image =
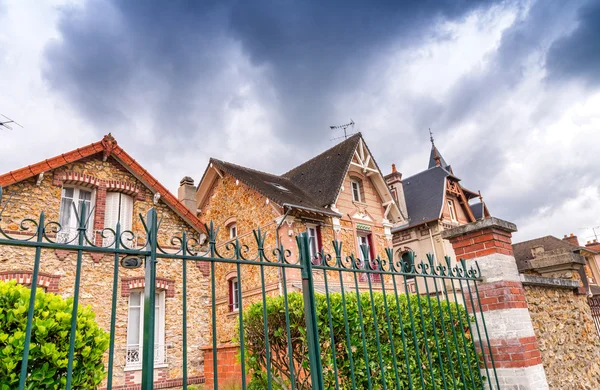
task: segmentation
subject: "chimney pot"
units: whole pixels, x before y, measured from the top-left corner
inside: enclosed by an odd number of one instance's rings
[[[572,233],[570,233],[570,237],[573,237],[575,235]]]
[[[392,167],[392,173],[396,173],[397,171],[396,166],[393,162]]]

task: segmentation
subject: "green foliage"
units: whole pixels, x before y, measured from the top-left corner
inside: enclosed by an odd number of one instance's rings
[[[395,296],[386,295],[392,336],[388,330],[383,293],[373,293],[373,313],[370,293],[360,293],[360,299],[364,328],[364,341],[370,372],[367,372],[357,293],[345,293],[347,317],[345,318],[341,293],[329,293],[330,309],[324,295],[316,294],[316,308],[325,388],[335,388],[334,357],[331,351],[335,350],[339,387],[344,390],[353,388],[351,378],[352,371],[347,341],[346,322],[347,318],[356,388],[368,388],[368,379],[370,375],[373,389],[383,389],[374,318],[378,321],[381,356],[387,388],[397,388],[392,349],[392,340],[395,350],[399,381],[402,388],[409,388],[408,360],[414,389],[432,389],[434,380],[436,388],[443,388],[444,378],[449,388],[453,386],[455,380],[457,388],[473,388],[473,381],[478,389],[483,385],[478,373],[480,360],[477,355],[466,324],[467,314],[463,306],[444,302],[440,305],[435,298],[429,299],[425,296],[411,295],[412,322],[407,295],[399,295],[400,317]],[[267,298],[267,325],[271,356],[271,370],[274,390],[288,388],[291,380],[287,337],[286,312],[284,296]],[[246,364],[252,375],[249,389],[267,388],[266,355],[263,310],[262,301],[248,307],[244,314],[244,325]],[[296,389],[310,389],[310,380],[306,329],[302,294],[292,292],[288,297],[288,308]],[[458,316],[460,311],[467,343],[463,339]],[[425,343],[431,354],[433,370],[429,368]],[[333,342],[330,335],[329,312],[332,318]],[[438,355],[434,333],[437,337],[441,358],[441,363]],[[423,313],[424,329],[421,320],[419,304]],[[424,387],[421,381],[420,367],[422,367]],[[417,348],[421,359],[420,366],[417,360]],[[452,331],[454,327],[457,336],[455,341]],[[402,339],[402,330],[405,336],[405,348]],[[417,347],[412,334],[416,333]],[[475,378],[471,379],[470,370]]]
[[[38,288],[36,295],[28,368],[27,389],[65,389],[66,383],[70,331],[73,303],[72,298],[66,299],[50,293],[45,293]],[[0,282],[0,389],[15,389],[18,385],[25,340],[27,317],[30,298],[30,289],[13,281],[7,282]],[[102,357],[108,346],[110,336],[97,325],[94,312],[88,307],[79,307],[77,319],[77,328],[73,366],[73,389],[96,389],[106,375]]]

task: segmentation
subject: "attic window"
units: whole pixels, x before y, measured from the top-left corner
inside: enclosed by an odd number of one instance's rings
[[[282,191],[289,192],[289,189],[277,183],[265,181],[265,183],[269,184],[278,189]]]

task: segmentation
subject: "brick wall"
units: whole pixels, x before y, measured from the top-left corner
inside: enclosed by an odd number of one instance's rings
[[[241,365],[236,355],[239,353],[239,346],[236,344],[224,344],[217,347],[217,379],[220,386],[241,386]],[[204,373],[206,386],[211,387],[214,385],[214,377],[215,379],[213,362],[214,360],[212,347],[206,347],[202,349],[205,351]]]

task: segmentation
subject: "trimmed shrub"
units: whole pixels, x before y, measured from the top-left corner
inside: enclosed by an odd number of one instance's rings
[[[466,322],[468,315],[463,306],[444,302],[438,304],[437,299],[416,295],[398,295],[401,317],[398,312],[394,295],[386,295],[392,337],[389,332],[383,294],[373,293],[374,315],[370,293],[361,293],[360,298],[364,328],[364,345],[358,307],[357,293],[345,293],[348,330],[347,334],[341,293],[329,293],[330,309],[324,294],[316,294],[316,308],[325,388],[335,388],[334,355],[337,366],[339,388],[352,389],[352,373],[347,339],[349,334],[354,368],[355,388],[367,388],[370,375],[372,389],[382,389],[384,379],[388,389],[397,388],[392,347],[392,340],[395,350],[400,388],[409,388],[409,375],[407,360],[414,389],[426,389],[443,387],[444,379],[449,388],[454,386],[472,388],[474,382],[476,388],[481,388],[482,384],[479,375],[480,360],[475,350]],[[288,389],[291,381],[284,296],[267,298],[266,306],[268,335],[271,357],[271,370],[274,389]],[[244,330],[246,353],[246,364],[251,373],[250,389],[266,388],[267,379],[265,338],[262,301],[248,307],[244,313]],[[296,389],[310,389],[310,374],[303,300],[301,293],[290,293],[288,297],[289,316]],[[463,340],[458,317],[460,311],[466,336]],[[378,349],[380,349],[384,369],[383,378],[380,366]],[[374,317],[378,321],[379,347],[377,343]],[[333,341],[330,335],[329,311],[331,315]],[[434,335],[434,324],[439,347],[439,356]],[[419,302],[423,312],[423,329],[419,308]],[[365,354],[368,360],[370,374],[366,369]],[[427,345],[433,369],[429,367]],[[408,305],[409,299],[412,310],[412,323]],[[417,347],[422,361],[417,361]],[[405,336],[405,349],[402,338],[402,330]],[[417,345],[413,341],[416,333]],[[453,329],[457,336],[455,341]]]
[[[73,303],[73,298],[64,299],[59,296],[38,289],[36,295],[28,367],[27,389],[65,389],[66,383],[70,332]],[[18,385],[25,339],[28,310],[30,298],[30,289],[13,281],[0,282],[0,389],[14,389]],[[102,358],[108,347],[109,335],[96,324],[94,311],[89,306],[78,308],[77,328],[73,366],[72,387],[78,389],[96,389],[106,375]]]

